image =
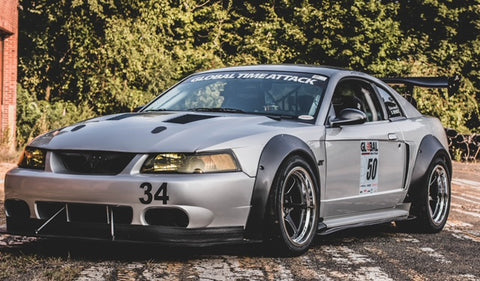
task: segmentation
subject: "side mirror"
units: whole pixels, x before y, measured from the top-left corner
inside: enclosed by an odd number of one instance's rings
[[[357,109],[351,108],[347,108],[342,110],[337,118],[334,119],[330,122],[332,127],[338,127],[344,125],[348,125],[361,124],[366,122],[367,121],[367,117],[365,113],[364,112]]]

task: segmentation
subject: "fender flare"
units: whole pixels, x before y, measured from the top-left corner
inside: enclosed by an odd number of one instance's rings
[[[411,202],[410,198],[413,194],[425,180],[426,174],[431,163],[435,157],[439,156],[444,158],[447,165],[448,172],[451,180],[452,174],[452,164],[451,159],[449,153],[436,137],[432,135],[426,135],[422,140],[419,147],[415,162],[407,196],[406,202]]]
[[[295,136],[282,134],[276,136],[269,140],[262,151],[257,169],[257,173],[251,200],[251,208],[248,217],[245,229],[245,238],[253,240],[262,240],[264,231],[267,205],[273,182],[280,166],[287,157],[294,154],[300,155],[310,164],[314,174],[314,182],[320,191],[320,187],[319,172],[316,159],[313,152],[305,142]],[[318,193],[318,199],[321,197],[318,191]]]

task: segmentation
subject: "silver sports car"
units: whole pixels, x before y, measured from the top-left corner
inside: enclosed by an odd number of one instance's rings
[[[347,228],[395,221],[416,231],[434,233],[442,230],[448,217],[450,205],[450,185],[452,170],[444,129],[438,119],[423,116],[408,102],[381,80],[359,72],[326,67],[276,65],[237,67],[208,71],[189,76],[137,112],[99,117],[39,136],[27,146],[17,168],[7,172],[5,183],[5,207],[8,233],[31,236],[156,242],[169,244],[198,245],[263,241],[273,249],[286,254],[301,254],[307,250],[316,234],[324,234]]]

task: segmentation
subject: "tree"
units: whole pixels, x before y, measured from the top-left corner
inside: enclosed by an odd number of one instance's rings
[[[445,126],[456,129],[464,133],[471,131],[478,132],[480,125],[478,118],[480,97],[480,66],[479,62],[480,54],[480,39],[478,35],[480,31],[480,2],[476,0],[462,1],[422,1],[411,0],[400,2],[399,21],[406,35],[417,40],[416,53],[412,55],[412,75],[451,76],[460,75],[462,82],[459,92],[454,96],[449,96],[446,92],[440,94],[429,91],[422,91],[417,94],[420,109],[426,113],[439,117]]]

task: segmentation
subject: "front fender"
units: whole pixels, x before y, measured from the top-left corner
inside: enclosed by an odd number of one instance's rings
[[[251,209],[247,221],[245,232],[245,238],[255,240],[259,240],[263,238],[265,222],[265,215],[272,184],[279,168],[282,163],[289,155],[298,154],[304,157],[307,162],[311,165],[317,185],[319,184],[319,172],[317,166],[317,162],[313,152],[307,144],[297,137],[290,135],[277,135],[271,139],[265,146],[261,154],[258,166],[251,202]]]

